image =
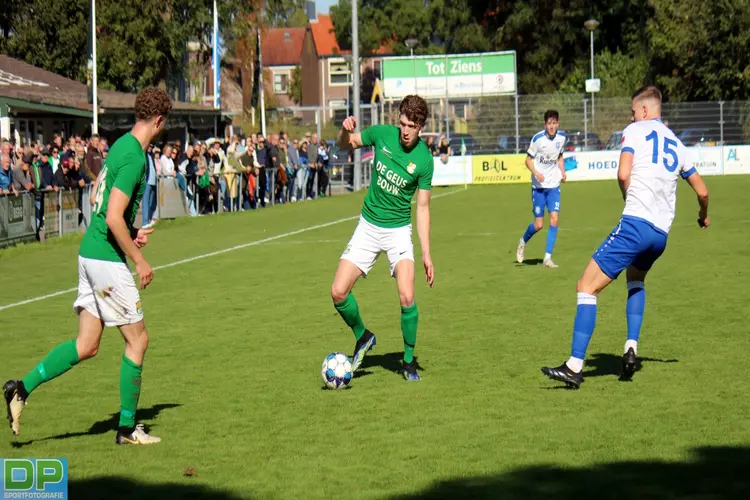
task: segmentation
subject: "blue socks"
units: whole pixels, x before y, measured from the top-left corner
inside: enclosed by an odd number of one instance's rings
[[[546,245],[546,254],[551,255],[553,251],[557,237],[558,227],[550,226],[548,230]]]
[[[523,240],[525,244],[526,243],[535,235],[537,231],[535,228],[533,223],[530,223],[523,236]]]
[[[625,350],[627,353],[628,347],[633,347],[636,352],[645,309],[646,296],[644,282],[640,281],[631,281],[627,282],[628,296],[626,305],[627,325],[628,332]]]
[[[574,325],[571,353],[571,357],[567,363],[568,367],[576,372],[581,372],[586,351],[594,330],[596,321],[597,296],[578,292],[577,309]]]

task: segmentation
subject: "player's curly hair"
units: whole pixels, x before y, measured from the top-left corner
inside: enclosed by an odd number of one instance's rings
[[[421,127],[424,126],[429,115],[428,107],[426,101],[421,97],[417,95],[407,95],[401,102],[399,106],[399,114],[403,114],[408,120],[412,121]]]
[[[137,96],[135,102],[136,119],[139,121],[149,120],[158,116],[162,116],[166,117],[170,112],[172,108],[172,101],[167,92],[162,89],[155,87],[149,87],[140,91]]]

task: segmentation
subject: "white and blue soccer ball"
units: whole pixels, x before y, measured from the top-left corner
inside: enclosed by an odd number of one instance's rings
[[[343,389],[349,386],[353,376],[351,360],[347,355],[342,352],[336,352],[328,355],[323,361],[321,371],[322,377],[326,386],[331,389]]]

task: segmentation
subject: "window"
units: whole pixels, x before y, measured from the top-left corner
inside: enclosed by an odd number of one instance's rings
[[[279,94],[284,94],[288,93],[289,81],[289,73],[274,73],[274,93]]]
[[[328,63],[329,65],[329,85],[351,85],[352,82],[351,71],[347,62],[343,59],[330,59]]]

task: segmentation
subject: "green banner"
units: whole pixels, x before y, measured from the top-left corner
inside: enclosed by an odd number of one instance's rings
[[[423,96],[463,96],[511,94],[516,93],[515,52],[505,52],[457,55],[401,57],[395,58],[387,58],[383,60],[383,89],[386,97],[401,97],[415,92]]]

